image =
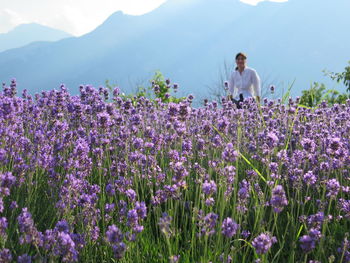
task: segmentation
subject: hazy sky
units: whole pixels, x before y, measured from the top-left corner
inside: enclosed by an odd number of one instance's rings
[[[149,12],[158,7],[167,0],[100,0],[96,1],[88,0],[0,0],[0,33],[5,33],[12,29],[16,26],[23,23],[30,23],[34,22],[62,30],[77,36],[87,33],[91,31],[106,20],[111,14],[119,10],[127,14],[138,15]],[[255,5],[259,2],[266,0],[240,0],[243,2]],[[270,0],[276,2],[284,2],[288,0]]]

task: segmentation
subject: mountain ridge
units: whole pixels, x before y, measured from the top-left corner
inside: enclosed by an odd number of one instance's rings
[[[65,38],[72,37],[72,35],[60,30],[45,26],[35,23],[31,23],[27,24],[21,24],[16,27],[9,32],[0,34],[0,52],[7,51],[5,50],[22,47],[29,44],[33,42],[42,41],[57,41]]]

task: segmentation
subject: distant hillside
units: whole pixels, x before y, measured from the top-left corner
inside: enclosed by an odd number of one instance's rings
[[[243,51],[248,54],[248,63],[258,71],[266,85],[268,80],[278,84],[277,89],[287,87],[287,83],[297,79],[291,94],[300,94],[301,90],[309,87],[312,81],[324,81],[322,70],[326,68],[333,71],[341,71],[349,60],[350,52],[350,35],[346,33],[350,25],[348,14],[350,7],[350,0],[290,0],[284,3],[263,2],[255,6],[248,5],[236,0],[194,0],[184,1],[170,0],[152,12],[141,16],[131,16],[118,12],[109,17],[103,24],[90,33],[78,38],[69,38],[53,43],[35,43],[16,50],[9,50],[0,54],[0,80],[7,82],[13,77],[17,78],[21,88],[26,88],[34,92],[58,87],[61,83],[65,83],[72,93],[77,93],[79,84],[103,85],[106,79],[121,86],[124,91],[132,91],[136,84],[143,83],[150,78],[155,70],[160,69],[168,78],[179,83],[181,91],[199,96],[208,94],[210,88],[218,79],[218,73],[225,61],[232,64],[236,52]]]
[[[34,23],[30,24],[23,24],[18,26],[12,30],[7,33],[0,34],[0,52],[4,51],[8,49],[16,48],[21,47],[33,42],[40,41],[55,41],[60,40],[64,38],[71,37],[71,35],[62,31],[54,29],[44,26],[37,24]]]

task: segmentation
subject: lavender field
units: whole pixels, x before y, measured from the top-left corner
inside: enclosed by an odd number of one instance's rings
[[[192,97],[176,104],[141,98],[133,100],[122,98],[117,87],[111,95],[106,88],[96,89],[90,86],[80,86],[80,96],[71,96],[63,85],[61,89],[41,93],[32,97],[24,91],[22,95],[16,95],[16,84],[14,80],[9,87],[5,86],[0,94],[0,245],[0,262],[272,262],[350,262],[350,171],[350,104],[329,106],[325,102],[313,109],[300,106],[297,98],[286,102],[265,100],[258,104],[253,101],[244,101],[242,110],[224,100],[221,105],[213,101],[200,108],[191,107]]]

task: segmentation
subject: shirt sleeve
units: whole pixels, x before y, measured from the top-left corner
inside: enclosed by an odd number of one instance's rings
[[[260,98],[261,94],[261,87],[260,78],[256,71],[254,69],[253,71],[252,78],[252,82],[254,90],[255,96],[259,96]]]
[[[234,78],[233,73],[231,73],[228,83],[228,88],[231,95],[234,95]]]

